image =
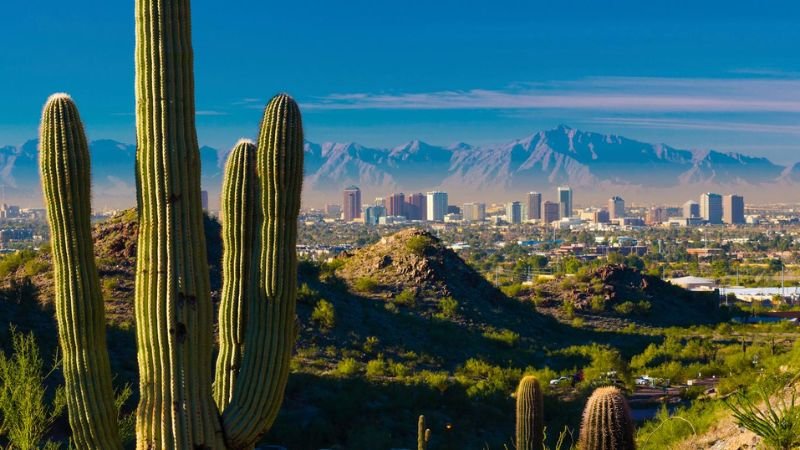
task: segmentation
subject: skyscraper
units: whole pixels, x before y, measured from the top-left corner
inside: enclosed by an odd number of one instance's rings
[[[403,193],[394,193],[389,196],[386,202],[386,216],[405,216],[405,197]]]
[[[364,223],[371,225],[378,225],[380,217],[386,216],[385,210],[383,206],[369,206],[364,209]]]
[[[701,215],[704,220],[711,224],[722,224],[722,199],[721,195],[713,193],[705,193],[701,195],[700,202]]]
[[[350,186],[343,191],[343,219],[349,222],[361,218],[361,190],[356,186]]]
[[[425,220],[427,211],[426,204],[426,196],[421,193],[410,194],[406,199],[406,218],[409,220]]]
[[[520,224],[522,221],[522,207],[520,201],[514,201],[506,204],[506,221],[512,224]]]
[[[683,218],[696,218],[701,217],[700,212],[700,204],[692,200],[690,200],[683,204]]]
[[[667,212],[666,208],[661,207],[651,207],[647,212],[645,219],[645,223],[649,225],[654,225],[662,223],[668,221]]]
[[[537,192],[529,192],[527,199],[527,220],[541,220],[542,197],[541,193]]]
[[[609,199],[608,206],[609,219],[616,219],[625,217],[625,202],[620,196],[614,196]]]
[[[573,192],[571,188],[567,186],[558,187],[559,210],[561,218],[568,218],[572,216],[573,206]]]
[[[725,195],[723,199],[723,221],[727,224],[745,224],[744,209],[744,200],[742,196],[738,195]]]
[[[426,220],[433,221],[443,221],[445,214],[447,214],[448,200],[448,193],[437,191],[432,191],[427,193],[426,205],[427,209]]]
[[[543,207],[544,223],[548,224],[552,222],[560,220],[560,210],[561,208],[559,203],[549,201],[544,201]]]
[[[484,203],[466,203],[462,205],[462,217],[464,221],[471,222],[481,222],[485,221],[486,215],[486,207]]]

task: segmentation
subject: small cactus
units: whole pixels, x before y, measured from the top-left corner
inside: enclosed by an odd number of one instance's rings
[[[516,394],[516,450],[538,450],[543,448],[544,436],[543,407],[543,399],[542,390],[538,379],[533,376],[524,376],[520,382]]]
[[[420,415],[418,422],[418,450],[426,450],[431,436],[431,430],[428,428],[426,428],[426,423],[424,415]]]
[[[636,445],[634,435],[634,425],[627,402],[623,394],[618,388],[609,386],[596,389],[589,399],[584,410],[580,433],[579,446],[582,450],[636,450]]]

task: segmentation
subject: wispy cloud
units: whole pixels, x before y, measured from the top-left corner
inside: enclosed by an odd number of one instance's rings
[[[600,117],[587,120],[588,122],[636,127],[640,128],[657,129],[696,130],[733,131],[737,132],[794,135],[800,135],[800,125],[783,125],[748,122],[730,121],[732,122],[718,121],[672,119],[625,117]]]
[[[220,116],[229,115],[227,114],[229,113],[220,111],[212,110],[200,110],[196,111],[196,116]]]
[[[304,103],[303,108],[315,110],[368,109],[414,109],[423,110],[446,109],[564,109],[606,111],[659,112],[765,112],[800,113],[800,79],[744,78],[711,79],[705,78],[596,77],[573,81],[560,81],[532,84],[520,84],[508,89],[480,89],[410,93],[342,93],[325,96]]]

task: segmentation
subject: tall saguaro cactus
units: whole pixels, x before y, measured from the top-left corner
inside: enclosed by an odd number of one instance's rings
[[[609,386],[596,389],[587,402],[584,412],[580,431],[579,446],[582,450],[636,450],[633,422],[627,402],[623,394],[618,388]]]
[[[217,382],[212,390],[212,309],[200,192],[200,160],[195,128],[194,93],[189,0],[136,0],[136,52],[137,196],[139,215],[135,303],[140,389],[136,431],[138,449],[250,449],[270,427],[281,405],[297,330],[295,322],[297,272],[296,239],[303,171],[303,132],[298,105],[284,93],[273,98],[264,112],[258,144],[239,142],[228,161],[222,205],[225,237],[224,280],[220,322],[221,351],[217,364]],[[65,360],[70,419],[76,446],[82,449],[121,449],[105,337],[103,306],[90,235],[89,154],[76,108],[67,96],[57,94],[45,106],[42,124],[42,173],[52,233],[59,332]]]
[[[104,308],[94,256],[90,224],[90,161],[87,142],[77,108],[71,98],[65,94],[54,94],[47,102],[43,110],[40,134],[40,160],[42,180],[52,239],[52,253],[55,270],[55,302],[60,344],[63,354],[63,366],[68,409],[73,442],[78,448],[121,449],[106,344]]]
[[[516,450],[538,450],[543,448],[544,436],[543,405],[543,397],[541,387],[537,378],[533,376],[524,376],[520,382],[516,394]]]

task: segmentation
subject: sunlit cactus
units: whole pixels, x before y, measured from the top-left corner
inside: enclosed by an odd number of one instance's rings
[[[417,435],[418,441],[418,450],[426,450],[431,436],[431,430],[426,427],[426,423],[424,415],[420,415],[418,419],[418,431]]]
[[[602,387],[595,390],[589,399],[584,410],[580,433],[579,446],[580,450],[635,450],[636,446],[634,432],[634,426],[629,407],[623,394],[617,387]]]
[[[43,111],[40,132],[40,162],[41,176],[52,241],[52,253],[54,268],[55,303],[60,345],[63,353],[63,368],[72,441],[76,448],[121,449],[106,341],[104,306],[93,251],[91,228],[90,160],[87,142],[76,105],[67,94],[55,94],[48,99]]]
[[[136,431],[138,449],[250,449],[272,425],[282,402],[297,330],[295,314],[297,282],[296,238],[303,174],[303,132],[299,106],[286,94],[275,95],[265,110],[257,145],[243,141],[236,145],[227,168],[222,203],[225,237],[223,302],[220,321],[221,350],[217,366],[217,384],[212,388],[213,316],[200,193],[200,159],[195,128],[194,87],[189,0],[136,0],[136,47],[137,197],[139,220],[135,308],[140,384]],[[90,224],[89,155],[76,107],[66,95],[56,95],[47,102],[42,119],[42,176],[52,234],[60,342],[64,350],[70,420],[77,449],[121,449],[106,345],[102,300],[93,256]]]
[[[526,376],[521,379],[516,392],[516,450],[542,450],[544,439],[543,404],[543,399],[542,390],[539,382],[534,376]]]

